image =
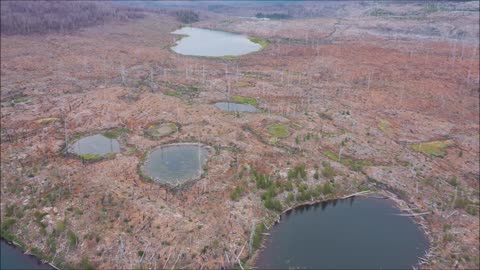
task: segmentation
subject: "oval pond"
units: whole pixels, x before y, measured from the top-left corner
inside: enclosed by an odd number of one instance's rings
[[[279,224],[273,226],[266,241],[266,248],[261,251],[256,262],[256,267],[274,269],[380,269],[411,269],[418,261],[418,257],[423,256],[428,246],[428,241],[422,232],[410,217],[395,215],[401,213],[390,201],[383,199],[361,198],[353,198],[349,199],[325,202],[312,206],[306,206],[295,209],[283,215]]]
[[[120,145],[117,139],[111,139],[106,137],[101,134],[95,134],[97,135],[88,136],[80,139],[70,146],[69,151],[80,156],[87,155],[92,155],[103,156],[109,153],[114,153],[120,151]]]
[[[220,31],[205,29],[188,27],[184,27],[173,32],[173,34],[186,35],[186,36],[176,42],[176,46],[170,48],[177,53],[182,55],[215,57],[228,56],[238,56],[260,50],[262,46],[249,40],[247,36],[243,35]]]
[[[258,109],[254,106],[250,104],[246,104],[227,102],[218,102],[214,105],[218,108],[225,111],[236,112],[258,112]]]

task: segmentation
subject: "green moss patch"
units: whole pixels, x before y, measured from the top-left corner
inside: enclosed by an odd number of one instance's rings
[[[249,37],[249,40],[254,43],[258,44],[263,48],[264,48],[269,45],[269,41],[266,40],[259,37]]]
[[[437,157],[445,155],[445,151],[447,147],[451,146],[454,142],[450,140],[444,140],[442,141],[434,141],[422,143],[414,144],[410,144],[410,148],[414,150],[428,155]]]
[[[166,124],[156,125],[152,125],[150,126],[144,131],[145,135],[154,138],[158,138],[169,135],[177,131],[178,129],[176,125],[172,123],[164,123]]]
[[[201,89],[194,85],[181,85],[173,83],[167,81],[162,83],[164,87],[163,93],[166,95],[176,97],[186,97],[191,98],[197,96]]]
[[[241,88],[245,87],[249,87],[254,86],[254,83],[252,83],[245,81],[239,81],[237,82],[232,86]]]
[[[269,133],[275,137],[278,138],[282,138],[286,137],[290,134],[288,125],[280,123],[274,123],[272,124],[271,124],[266,127]]]
[[[225,55],[220,58],[227,59],[235,59],[239,58],[239,56],[233,55]]]
[[[345,166],[349,167],[352,170],[357,171],[361,171],[363,166],[372,166],[375,164],[374,163],[367,160],[362,160],[354,159],[350,157],[342,156],[339,157],[338,153],[335,152],[331,150],[326,150],[322,152],[325,156],[332,160],[340,163]]]
[[[256,99],[251,97],[241,96],[236,95],[231,97],[231,100],[236,103],[249,104],[254,106],[258,105],[256,104],[258,103]]]
[[[118,128],[110,130],[107,131],[103,133],[103,137],[104,136],[111,139],[115,139],[119,137],[122,133],[130,131],[128,130],[130,129],[126,128],[121,127],[123,128]]]
[[[85,154],[80,154],[78,155],[81,159],[86,160],[98,160],[102,158],[102,156],[98,154],[87,153]]]
[[[381,119],[379,123],[378,124],[378,128],[383,132],[386,134],[390,134],[392,133],[392,129],[391,125],[387,120]]]

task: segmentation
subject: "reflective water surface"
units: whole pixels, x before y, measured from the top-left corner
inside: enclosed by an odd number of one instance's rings
[[[197,178],[203,173],[203,166],[206,161],[208,153],[207,149],[201,145],[191,143],[193,144],[175,144],[162,146],[150,152],[146,159],[143,170],[145,174],[149,176],[156,182],[174,185],[181,184],[189,180]]]
[[[54,268],[46,264],[42,264],[39,260],[34,257],[29,255],[25,255],[21,249],[8,244],[2,239],[0,242],[0,269],[23,269],[21,270],[30,269],[39,269],[41,270],[46,269],[50,270]]]
[[[173,32],[173,34],[188,35],[177,41],[177,45],[171,48],[175,52],[183,55],[216,57],[223,56],[238,56],[260,50],[262,48],[260,45],[249,40],[247,36],[243,35],[220,31],[205,29],[188,27],[184,27]]]
[[[69,151],[78,155],[90,154],[94,154],[102,156],[109,153],[120,152],[120,145],[117,139],[111,139],[106,137],[101,134],[95,134],[97,135],[88,136],[80,139],[72,145],[70,146]]]
[[[389,200],[366,198],[354,198],[321,203],[314,206],[302,207],[283,215],[280,223],[276,225],[269,231],[270,235],[266,242],[266,249],[261,251],[255,267],[274,269],[303,268],[326,269],[412,269],[412,266],[417,264],[419,257],[423,256],[428,246],[428,241],[413,220],[408,217],[394,215],[401,213]]]
[[[228,102],[218,102],[214,105],[218,108],[226,111],[241,112],[258,112],[258,109],[254,106],[250,104],[244,104]]]

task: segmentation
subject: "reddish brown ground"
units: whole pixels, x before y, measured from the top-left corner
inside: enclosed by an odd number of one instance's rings
[[[418,220],[427,224],[434,255],[428,268],[478,268],[479,143],[478,40],[442,40],[420,36],[384,34],[366,29],[379,22],[403,29],[424,25],[424,21],[371,18],[352,13],[341,20],[320,18],[264,22],[213,15],[197,25],[263,36],[273,42],[264,50],[231,60],[199,58],[176,55],[167,48],[173,44],[171,32],[180,26],[172,17],[152,15],[141,21],[91,28],[71,35],[21,36],[1,37],[2,142],[1,146],[2,220],[6,219],[6,208],[15,204],[16,225],[8,229],[31,248],[36,247],[46,254],[55,255],[49,245],[53,238],[56,244],[56,262],[77,263],[83,256],[100,268],[123,267],[191,268],[229,266],[227,258],[235,257],[247,245],[239,258],[247,258],[248,242],[253,221],[271,221],[276,214],[265,209],[247,170],[240,176],[243,166],[271,174],[278,181],[285,181],[284,173],[298,163],[306,163],[309,174],[306,184],[313,186],[329,181],[324,177],[313,179],[314,167],[327,160],[337,172],[335,194],[323,198],[331,198],[357,192],[361,186],[372,186],[367,177],[387,184],[408,207],[433,213]],[[199,141],[217,148],[209,161],[206,176],[179,191],[171,191],[144,180],[137,174],[137,167],[148,150],[160,144],[179,141]],[[83,163],[75,157],[60,155],[66,136],[72,141],[77,136],[121,126],[131,130],[121,136],[124,151],[112,158],[92,163]],[[264,113],[236,115],[219,111],[211,103],[228,98],[228,93],[256,97]],[[454,141],[443,157],[433,157],[411,150],[409,144],[447,139]],[[179,123],[181,131],[160,140],[152,140],[142,135],[148,125],[163,121]],[[450,17],[433,13],[429,19],[439,22],[448,17],[452,25],[469,25],[468,34],[478,35],[478,13]],[[290,135],[273,145],[265,126],[276,121],[290,124]],[[327,149],[354,159],[371,161],[357,172],[323,154]],[[169,89],[168,83],[198,86],[200,93],[175,97],[163,94]],[[230,192],[241,183],[248,188],[238,202],[230,200]],[[76,246],[69,246],[68,230],[80,238]],[[55,117],[60,120],[47,124],[37,124],[36,119]],[[127,69],[126,85],[122,85],[120,70],[123,65]],[[28,101],[13,103],[19,93],[27,96]],[[35,212],[49,214],[35,222]],[[58,222],[65,222],[66,230],[59,233]],[[449,182],[455,175],[458,183],[456,188]],[[315,133],[312,139],[304,141],[303,136]],[[288,192],[277,195],[283,202]],[[389,123],[384,129],[380,123]]]

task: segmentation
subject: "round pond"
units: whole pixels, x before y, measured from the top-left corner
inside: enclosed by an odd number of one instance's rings
[[[180,144],[163,145],[155,149],[149,153],[142,168],[142,172],[146,175],[150,177],[156,182],[173,186],[181,185],[186,182],[200,177],[203,172],[203,168],[208,156],[208,151],[206,147],[200,144],[192,143],[184,143]]]

